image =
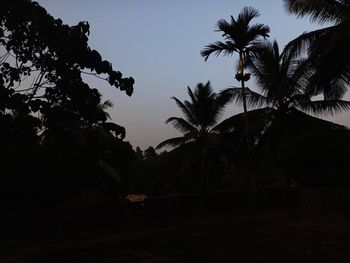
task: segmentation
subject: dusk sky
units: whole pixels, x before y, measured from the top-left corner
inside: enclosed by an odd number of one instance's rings
[[[127,134],[126,140],[130,141],[134,147],[139,146],[144,149],[150,146],[155,146],[165,139],[180,135],[173,127],[164,123],[167,118],[173,116],[182,116],[171,97],[175,96],[182,100],[187,99],[187,86],[194,88],[197,83],[210,81],[215,91],[221,90],[233,85],[240,85],[234,78],[236,57],[210,57],[206,63],[200,55],[200,51],[206,45],[217,40],[222,40],[220,33],[214,31],[216,23],[220,18],[229,19],[232,14],[235,18],[244,6],[251,6],[259,10],[262,15],[252,23],[263,23],[269,25],[271,30],[270,40],[277,40],[281,48],[288,42],[305,31],[310,31],[321,26],[316,24],[310,24],[308,19],[297,19],[296,16],[287,14],[282,0],[197,0],[180,0],[176,1],[166,0],[105,0],[101,1],[93,0],[63,0],[57,1],[45,0],[38,1],[52,15],[56,18],[61,18],[65,24],[73,25],[81,21],[88,21],[90,25],[90,47],[99,51],[103,58],[110,61],[115,69],[120,70],[124,76],[131,76],[135,79],[134,94],[130,97],[98,79],[88,80],[92,87],[98,88],[103,95],[104,100],[111,100],[115,106],[109,110],[113,121],[125,127]],[[350,120],[348,112],[331,119],[332,120],[350,126]],[[239,107],[228,105],[224,118],[241,111]],[[254,81],[247,85],[254,90]]]

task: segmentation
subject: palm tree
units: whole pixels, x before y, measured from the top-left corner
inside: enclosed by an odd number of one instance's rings
[[[319,94],[323,93],[325,99],[339,99],[345,94],[350,78],[350,50],[348,47],[350,40],[350,0],[329,0],[325,1],[313,0],[284,0],[288,11],[295,14],[299,17],[310,16],[311,20],[321,23],[332,23],[330,26],[317,30],[312,31],[301,35],[287,45],[289,50],[308,53],[308,62],[314,66],[316,70],[316,74],[314,75],[310,84],[313,90],[314,94]],[[315,88],[315,83],[322,83],[322,86],[318,86],[320,89]]]
[[[247,108],[245,97],[245,81],[249,80],[250,75],[244,73],[245,62],[248,55],[257,40],[262,37],[267,38],[270,30],[268,26],[260,24],[249,25],[252,20],[260,15],[258,11],[251,7],[244,7],[236,19],[231,15],[231,22],[222,19],[217,22],[217,31],[223,32],[224,42],[218,41],[208,45],[201,51],[201,55],[207,60],[211,54],[219,55],[222,53],[225,55],[232,55],[237,52],[239,56],[239,71],[236,75],[236,79],[241,82],[241,90],[243,101],[243,105],[245,120],[245,126],[248,127]]]
[[[257,87],[260,92],[255,92],[247,88],[246,97],[246,101],[249,106],[259,109],[247,112],[251,121],[248,132],[253,139],[252,141],[258,149],[265,148],[269,148],[272,140],[280,145],[289,145],[297,131],[302,133],[320,130],[327,130],[338,129],[340,126],[311,116],[304,113],[309,113],[317,115],[335,114],[350,109],[350,102],[339,100],[313,100],[313,94],[308,89],[310,79],[316,74],[314,69],[310,67],[306,60],[300,59],[297,51],[285,51],[280,54],[279,48],[277,42],[263,42],[255,47],[254,55],[249,57],[246,65],[256,80]],[[222,132],[232,130],[242,124],[242,115],[240,114],[227,119],[215,128]],[[239,88],[232,88],[224,91],[232,96],[232,100],[239,103],[243,103],[243,97]]]
[[[186,100],[183,102],[175,97],[173,97],[177,105],[181,110],[185,117],[171,117],[165,121],[166,123],[170,123],[184,135],[182,136],[168,139],[160,143],[156,148],[159,149],[166,146],[177,147],[174,152],[179,152],[183,157],[185,151],[187,156],[186,161],[193,160],[194,164],[198,163],[200,171],[202,184],[202,190],[206,190],[208,186],[208,180],[209,176],[208,171],[208,156],[209,150],[213,148],[219,140],[216,132],[215,132],[217,124],[222,114],[225,107],[230,100],[229,94],[216,94],[212,89],[209,81],[205,84],[199,82],[193,91],[188,86],[188,94],[190,98],[190,101]],[[190,170],[191,170],[195,167],[192,162]]]
[[[181,110],[185,118],[177,117],[171,117],[165,121],[166,123],[170,123],[177,129],[185,135],[169,139],[168,139],[160,143],[156,148],[159,149],[166,146],[174,147],[183,145],[192,142],[201,142],[199,143],[207,142],[208,137],[211,134],[215,133],[217,123],[222,114],[225,107],[230,100],[229,94],[227,93],[216,94],[213,90],[209,81],[205,84],[199,82],[193,92],[189,86],[188,89],[188,94],[190,98],[190,101],[186,100],[182,103],[178,98],[173,97],[177,105]]]
[[[297,51],[286,50],[280,54],[279,48],[276,41],[271,43],[266,41],[257,44],[254,50],[254,55],[250,56],[247,63],[247,66],[256,80],[256,84],[260,91],[260,94],[251,90],[246,87],[246,103],[253,108],[259,108],[265,106],[276,110],[280,116],[290,113],[293,109],[317,115],[335,114],[345,110],[350,109],[350,102],[335,99],[331,100],[313,100],[314,93],[308,89],[313,78],[316,72],[308,63],[306,59],[300,59]],[[242,103],[244,100],[239,88],[231,88],[222,92],[232,96],[232,100]],[[322,83],[314,83],[316,89],[322,89]]]

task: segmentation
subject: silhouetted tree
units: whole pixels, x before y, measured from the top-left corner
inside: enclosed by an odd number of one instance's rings
[[[196,161],[200,162],[201,168],[200,170],[203,176],[204,182],[204,190],[207,186],[207,165],[208,152],[210,148],[214,147],[218,140],[218,134],[216,131],[216,127],[225,107],[230,100],[230,95],[225,93],[217,94],[212,90],[212,88],[209,81],[205,85],[199,82],[193,92],[188,86],[188,94],[190,97],[190,101],[186,100],[182,102],[174,96],[173,98],[177,105],[181,110],[185,118],[177,117],[170,117],[165,123],[171,123],[173,126],[184,134],[183,136],[168,139],[160,143],[157,147],[157,149],[168,146],[173,147],[179,146],[192,145],[192,149],[197,153],[196,156],[201,156],[199,161],[194,155],[192,158],[197,159]]]
[[[268,42],[263,42],[257,45],[254,49],[254,55],[250,56],[247,66],[252,73],[256,81],[257,86],[261,94],[253,91],[247,88],[246,99],[247,104],[253,108],[259,108],[263,106],[275,108],[279,115],[288,114],[292,109],[297,110],[301,110],[309,113],[318,115],[333,114],[350,109],[350,102],[341,100],[313,100],[314,93],[309,90],[309,83],[315,73],[314,69],[310,67],[304,59],[300,59],[297,52],[286,51],[280,54],[278,45],[276,41],[272,43]],[[243,103],[244,99],[239,88],[231,88],[223,92],[230,94],[235,102]],[[322,89],[322,83],[318,83],[317,89]]]
[[[82,80],[82,74],[88,74],[97,76],[104,74],[102,78],[115,87],[125,91],[128,95],[132,95],[134,79],[130,78],[123,78],[120,72],[113,69],[111,63],[102,59],[99,53],[88,46],[89,24],[85,22],[81,22],[74,26],[64,25],[60,19],[55,19],[47,13],[45,9],[30,0],[15,0],[13,1],[3,1],[0,13],[0,47],[2,52],[0,64],[0,71],[1,75],[0,86],[1,97],[0,102],[0,110],[2,114],[19,112],[22,114],[39,113],[44,121],[44,126],[56,122],[58,128],[62,128],[57,124],[61,123],[66,129],[69,125],[74,127],[77,122],[86,121],[94,122],[105,118],[98,114],[101,96],[97,89],[92,89]],[[26,78],[33,78],[32,83]]]
[[[186,100],[182,102],[174,96],[173,99],[184,114],[185,118],[177,117],[171,117],[165,121],[167,123],[171,123],[175,128],[184,133],[184,136],[168,139],[160,143],[156,148],[159,149],[166,146],[176,147],[177,146],[192,142],[198,142],[202,143],[207,140],[209,135],[213,133],[226,105],[230,99],[230,95],[225,93],[217,94],[212,90],[212,88],[209,81],[205,85],[199,82],[193,92],[188,86],[188,94],[191,100],[190,101]]]
[[[309,66],[306,60],[298,58],[299,53],[295,50],[292,52],[288,50],[280,54],[277,42],[263,42],[255,47],[254,55],[250,57],[247,66],[252,73],[256,81],[257,86],[261,94],[247,88],[246,101],[250,107],[255,108],[268,107],[258,110],[249,112],[252,117],[253,122],[250,126],[250,133],[259,136],[265,132],[272,120],[277,119],[281,120],[289,114],[293,114],[301,110],[308,113],[319,115],[335,114],[345,110],[350,109],[350,102],[341,100],[313,100],[313,92],[309,91],[308,84],[313,75],[316,74],[313,68]],[[222,131],[236,128],[241,126],[241,115],[236,115],[222,122],[218,129]],[[239,88],[232,88],[224,91],[232,96],[232,100],[239,103],[244,102]],[[257,137],[254,141],[257,142]]]
[[[128,149],[122,140],[125,136],[125,128],[107,121],[109,115],[105,111],[106,107],[112,106],[109,102],[101,103],[101,95],[96,88],[91,88],[83,79],[84,74],[92,75],[104,80],[112,86],[126,92],[130,96],[133,92],[133,78],[123,78],[121,73],[113,68],[110,62],[103,60],[98,52],[88,46],[89,26],[88,22],[80,22],[74,26],[63,24],[62,20],[53,18],[37,3],[30,0],[1,1],[0,20],[0,122],[1,126],[0,151],[2,171],[1,176],[1,202],[8,206],[18,206],[37,205],[57,201],[85,188],[96,184],[96,177],[102,173],[98,163],[101,158],[113,159],[107,153],[117,156],[122,162],[115,161],[116,167],[128,163],[125,159],[131,158]]]
[[[225,55],[232,55],[237,52],[239,56],[239,71],[235,76],[237,80],[241,82],[241,90],[243,101],[243,105],[246,127],[248,127],[247,106],[245,100],[245,81],[249,80],[250,74],[244,72],[246,59],[255,43],[260,37],[267,38],[270,30],[268,26],[261,24],[250,25],[251,20],[259,16],[259,12],[255,9],[251,7],[245,7],[240,13],[236,20],[232,15],[230,22],[222,19],[217,22],[217,31],[222,32],[225,42],[218,41],[208,45],[201,51],[201,55],[207,60],[211,54],[219,55],[222,53]]]
[[[280,53],[277,42],[263,42],[255,47],[254,55],[249,58],[247,66],[253,75],[260,93],[247,89],[247,96],[246,101],[249,106],[254,108],[267,107],[257,110],[248,112],[251,120],[249,131],[255,145],[263,146],[269,148],[271,143],[282,145],[292,145],[287,141],[293,141],[294,134],[300,131],[307,133],[318,132],[323,129],[329,131],[343,127],[313,117],[302,112],[302,111],[318,115],[333,114],[350,109],[350,102],[339,100],[313,100],[313,92],[310,92],[308,83],[315,72],[304,59],[300,59],[297,51],[293,52],[287,51]],[[229,130],[240,126],[242,122],[240,114],[226,120],[219,126],[219,130]],[[242,103],[243,99],[239,88],[235,88],[224,91],[232,95],[232,99],[236,102]]]

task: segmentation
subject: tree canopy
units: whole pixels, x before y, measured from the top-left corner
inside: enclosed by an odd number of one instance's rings
[[[206,84],[198,83],[193,92],[189,86],[188,89],[188,94],[190,98],[190,101],[186,100],[182,102],[174,96],[173,98],[178,106],[184,114],[185,118],[177,117],[171,117],[165,121],[167,123],[171,123],[175,128],[184,133],[184,136],[172,138],[164,141],[157,146],[157,148],[161,148],[165,146],[178,146],[190,142],[204,141],[209,134],[214,132],[217,124],[222,114],[225,107],[230,100],[230,96],[226,94],[218,94],[214,92],[209,81]]]
[[[83,77],[84,73],[97,76],[105,80],[112,86],[126,92],[130,96],[133,92],[134,78],[124,78],[121,72],[114,69],[109,61],[103,60],[98,51],[91,49],[88,44],[89,28],[88,22],[80,22],[74,26],[69,26],[63,23],[61,19],[56,19],[49,15],[46,10],[37,3],[30,0],[15,0],[13,1],[2,1],[2,6],[0,12],[0,52],[2,52],[0,59],[0,110],[1,114],[23,115],[39,113],[45,127],[51,127],[60,128],[73,125],[78,122],[88,122],[92,123],[104,120],[105,116],[100,114],[99,107],[101,96],[96,88],[92,88],[85,82]]]
[[[125,128],[108,121],[109,115],[105,110],[113,104],[108,101],[102,102],[100,93],[96,87],[90,87],[83,75],[91,75],[105,81],[108,85],[125,92],[128,96],[132,96],[134,79],[130,77],[123,77],[121,72],[113,68],[110,62],[102,58],[98,51],[91,48],[88,43],[89,33],[89,22],[81,22],[73,26],[65,25],[62,20],[53,17],[37,3],[30,0],[1,0],[0,21],[0,160],[2,169],[0,180],[2,187],[0,193],[1,201],[0,206],[18,206],[52,204],[90,187],[98,188],[101,181],[105,180],[98,160],[108,161],[126,176],[130,160],[135,157],[131,145],[123,140],[125,136]]]
[[[300,36],[288,43],[287,48],[293,52],[296,50],[301,53],[306,52],[308,55],[308,62],[315,68],[316,73],[311,79],[310,84],[314,84],[314,94],[323,94],[326,100],[338,99],[343,97],[348,88],[348,84],[350,80],[350,65],[349,60],[350,54],[348,46],[350,39],[349,31],[350,29],[350,0],[331,0],[327,1],[309,0],[284,0],[287,10],[291,13],[295,14],[299,17],[309,16],[312,22],[329,23],[330,25],[323,28],[301,34]],[[322,82],[322,86],[316,85]]]

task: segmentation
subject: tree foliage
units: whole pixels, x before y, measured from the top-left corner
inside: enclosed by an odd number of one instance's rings
[[[183,133],[183,136],[168,139],[159,144],[157,147],[159,149],[166,146],[177,147],[169,153],[168,164],[174,172],[173,181],[177,188],[184,190],[185,188],[197,191],[206,191],[213,185],[209,184],[211,174],[218,177],[217,171],[213,173],[210,168],[213,164],[212,160],[218,161],[218,154],[212,154],[221,146],[222,141],[217,130],[217,127],[226,105],[230,102],[230,95],[225,93],[219,93],[214,92],[209,81],[205,84],[199,82],[193,91],[189,86],[187,90],[190,100],[181,101],[174,96],[173,99],[182,112],[185,117],[170,117],[165,123],[170,123],[178,130]]]
[[[251,7],[245,7],[240,13],[236,20],[232,15],[230,21],[226,21],[225,19],[222,19],[217,22],[217,27],[216,31],[223,32],[224,42],[218,41],[208,45],[201,51],[201,55],[207,60],[212,53],[217,56],[222,53],[225,55],[231,55],[242,52],[247,53],[250,49],[260,37],[267,38],[270,31],[268,26],[262,24],[258,24],[250,25],[251,20],[259,16],[259,12],[255,9]]]
[[[112,86],[124,91],[129,95],[132,95],[134,79],[130,78],[124,78],[120,72],[113,69],[111,63],[103,59],[97,51],[90,48],[88,44],[89,26],[88,22],[80,22],[74,26],[69,26],[63,23],[61,19],[56,19],[49,15],[44,8],[29,0],[15,0],[13,1],[3,1],[0,13],[0,49],[1,53],[0,70],[0,110],[2,115],[7,114],[19,115],[39,113],[44,127],[59,129],[63,127],[73,126],[79,122],[96,122],[104,120],[104,116],[99,113],[99,108],[101,96],[96,88],[90,88],[83,78],[84,73],[99,76],[104,79]]]
[[[244,7],[236,19],[232,15],[230,22],[222,19],[217,22],[217,31],[221,32],[225,42],[218,41],[208,45],[201,51],[201,55],[207,60],[211,54],[219,55],[222,53],[225,55],[232,55],[236,52],[239,56],[239,68],[235,78],[241,82],[241,94],[243,105],[245,128],[247,130],[249,125],[247,110],[245,81],[250,80],[250,74],[244,72],[247,57],[250,55],[256,43],[259,39],[268,37],[270,31],[269,27],[263,24],[255,24],[251,25],[252,20],[260,15],[258,11],[251,7]],[[247,149],[249,149],[249,138],[246,136]]]
[[[167,146],[173,146],[171,147],[182,145],[191,142],[202,142],[208,139],[208,135],[215,132],[215,127],[223,113],[225,107],[231,98],[226,94],[218,94],[214,92],[209,81],[205,84],[199,82],[193,91],[188,86],[188,94],[190,98],[190,101],[186,100],[182,102],[174,96],[173,98],[177,105],[181,110],[184,115],[184,118],[180,117],[171,117],[165,121],[171,124],[185,135],[169,139],[168,139],[161,143],[157,147],[158,149]]]
[[[315,68],[316,73],[311,79],[310,84],[314,85],[313,94],[323,94],[325,99],[329,100],[340,99],[344,95],[348,88],[348,84],[350,80],[350,66],[349,59],[350,55],[348,45],[350,38],[350,11],[350,1],[346,0],[331,0],[327,1],[311,0],[284,0],[287,9],[290,13],[294,13],[299,17],[309,16],[311,20],[322,24],[326,22],[331,24],[324,28],[304,33],[292,41],[287,45],[287,49],[294,53],[296,49],[300,53],[306,52],[308,55],[308,63]],[[322,83],[321,89],[314,88],[318,83]]]
[[[55,19],[39,4],[30,0],[1,0],[0,21],[0,129],[1,182],[2,188],[0,192],[2,206],[14,207],[53,204],[89,187],[97,188],[103,179],[103,172],[99,165],[99,160],[106,160],[127,176],[128,162],[134,158],[131,145],[123,141],[125,134],[125,128],[108,121],[109,116],[105,109],[112,106],[110,101],[101,102],[101,95],[95,87],[90,87],[85,77],[90,75],[102,79],[109,85],[124,92],[128,95],[132,96],[134,80],[130,77],[125,78],[120,71],[114,69],[109,61],[103,59],[99,53],[88,45],[89,29],[89,22],[81,22],[73,26],[65,25],[61,19]]]
[[[317,83],[317,87],[310,88],[310,82],[316,73],[313,67],[310,67],[306,60],[300,57],[297,51],[284,50],[281,54],[276,40],[273,42],[262,42],[254,47],[254,55],[249,57],[247,67],[255,78],[255,82],[259,92],[255,92],[247,88],[247,102],[250,107],[257,108],[265,106],[274,108],[281,114],[286,114],[292,109],[296,109],[317,115],[332,115],[350,109],[350,102],[341,100],[315,100],[313,89],[322,89],[322,83]],[[224,91],[230,94],[235,102],[242,103],[243,99],[239,88],[232,88]]]
[[[250,56],[247,66],[256,81],[258,92],[247,89],[247,102],[250,107],[258,109],[247,112],[250,122],[248,134],[253,140],[255,151],[255,164],[260,163],[261,168],[272,167],[279,167],[279,173],[290,177],[296,177],[290,171],[297,173],[302,173],[303,168],[310,173],[312,164],[306,161],[308,153],[313,154],[312,159],[316,156],[314,152],[311,153],[308,145],[324,150],[322,145],[326,145],[326,140],[322,141],[322,135],[329,140],[333,133],[335,137],[337,133],[348,134],[345,127],[310,116],[306,113],[317,115],[332,115],[350,109],[350,102],[341,100],[314,100],[314,94],[310,89],[309,83],[316,71],[305,59],[300,58],[298,51],[284,50],[281,54],[277,42],[263,42],[255,47],[254,55]],[[216,128],[222,132],[230,132],[241,129],[243,124],[242,115],[238,114],[225,120]],[[222,92],[230,94],[236,103],[243,103],[242,95],[239,88],[232,88]],[[318,140],[315,145],[312,141],[312,135]],[[293,160],[298,160],[302,165],[296,165]],[[305,178],[311,176],[303,172]],[[298,177],[299,182],[304,180]],[[339,155],[333,151],[333,155]],[[311,139],[308,143],[306,138]]]

